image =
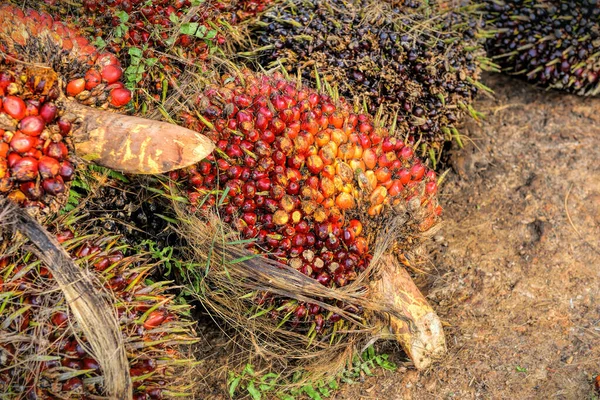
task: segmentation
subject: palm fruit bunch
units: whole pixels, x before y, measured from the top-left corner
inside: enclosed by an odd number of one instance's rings
[[[11,398],[50,399],[96,398],[105,395],[99,362],[90,354],[90,345],[72,317],[62,292],[58,288],[47,266],[30,253],[13,244],[0,258],[0,286],[3,298],[3,305],[0,315],[0,354],[2,362],[0,373],[0,391]],[[184,373],[192,363],[182,352],[183,346],[195,342],[192,330],[186,316],[187,306],[174,305],[173,295],[168,294],[169,282],[144,283],[154,268],[146,257],[138,255],[115,237],[87,235],[76,236],[69,229],[57,233],[58,240],[81,268],[87,268],[107,290],[117,313],[119,325],[123,336],[133,384],[134,400],[159,399],[185,396],[191,383]]]
[[[597,95],[600,90],[599,82],[600,66],[599,60],[600,18],[600,8],[596,0],[537,0],[497,1],[484,1],[484,17],[497,34],[487,42],[488,51],[506,71],[523,76],[529,81],[548,87],[560,89],[581,95]]]
[[[225,44],[227,37],[231,38],[234,25],[245,19],[250,17],[263,10],[268,2],[264,0],[214,0],[210,1],[192,0],[164,0],[154,1],[130,0],[84,0],[79,3],[54,1],[45,1],[45,8],[71,16],[71,21],[80,26],[85,26],[89,37],[104,44],[107,49],[115,53],[127,68],[125,72],[127,84],[130,89],[142,88],[138,93],[150,95],[154,100],[164,100],[168,89],[177,86],[179,75],[187,68],[205,68],[206,61],[212,51]]]
[[[121,108],[131,100],[131,93],[120,81],[122,71],[119,61],[111,53],[101,53],[76,31],[53,19],[47,14],[29,10],[24,11],[11,5],[1,5],[0,13],[0,194],[26,206],[46,206],[51,204],[53,199],[65,195],[67,183],[73,178],[74,168],[69,139],[76,117],[63,105],[71,99],[82,104],[102,108]]]
[[[291,74],[300,69],[303,78],[319,85],[323,80],[337,87],[341,94],[355,100],[373,115],[381,108],[394,120],[400,134],[417,136],[426,147],[438,151],[444,141],[458,136],[457,123],[466,112],[476,115],[470,104],[483,85],[478,82],[482,65],[487,65],[479,38],[480,24],[477,19],[468,17],[471,10],[468,6],[460,7],[453,2],[419,1],[408,0],[391,3],[367,0],[355,0],[301,1],[285,2],[265,13],[254,29],[256,51],[239,53],[244,56],[258,53],[262,65],[283,65]]]
[[[344,99],[305,88],[277,73],[271,75],[257,74],[246,70],[238,74],[224,75],[218,83],[207,86],[192,99],[194,112],[182,115],[189,127],[205,134],[216,142],[215,152],[195,166],[170,173],[170,178],[181,181],[194,210],[205,211],[216,207],[222,221],[238,231],[250,250],[286,264],[330,288],[344,287],[357,279],[369,266],[376,234],[393,216],[410,209],[411,218],[403,225],[403,240],[396,243],[396,252],[402,253],[415,247],[421,235],[435,225],[441,212],[436,196],[437,189],[436,174],[425,166],[415,154],[412,144],[395,138],[389,130],[382,128],[368,115],[355,113]],[[340,315],[329,313],[318,305],[292,302],[266,295],[256,300],[258,305],[271,309],[284,308],[291,317],[290,324],[302,323],[307,330],[312,325],[316,332],[323,333],[340,319]]]

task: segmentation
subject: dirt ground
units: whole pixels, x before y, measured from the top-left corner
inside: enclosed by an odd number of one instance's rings
[[[361,383],[344,386],[332,397],[337,400],[485,399],[594,399],[592,379],[600,372],[600,162],[600,99],[585,99],[535,88],[509,77],[488,74],[484,82],[496,91],[495,97],[478,100],[477,109],[488,115],[482,124],[469,123],[463,133],[469,137],[466,149],[454,151],[449,162],[450,170],[441,193],[445,214],[445,225],[431,245],[431,257],[424,267],[429,273],[419,279],[432,304],[444,322],[449,348],[448,356],[426,372],[416,372],[395,345],[378,346],[402,367],[396,372],[380,372],[374,377],[366,377]],[[224,341],[209,325],[205,327],[205,357],[213,367],[221,363],[213,361],[224,352],[217,344]],[[201,398],[227,399],[224,378],[217,378],[217,370],[211,369]]]
[[[455,152],[450,161],[452,170],[442,192],[446,224],[432,247],[431,270],[425,290],[445,324],[449,348],[448,358],[424,373],[408,369],[367,379],[360,385],[347,386],[333,398],[340,399],[593,399],[592,377],[600,373],[600,162],[600,99],[585,99],[538,89],[511,78],[490,74],[484,82],[495,90],[496,98],[479,100],[476,108],[489,116],[481,126],[470,122],[465,133],[473,140],[466,150]]]

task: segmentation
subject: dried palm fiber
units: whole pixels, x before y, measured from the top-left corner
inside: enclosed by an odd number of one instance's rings
[[[190,204],[175,203],[187,249],[194,261],[205,266],[191,275],[190,290],[195,291],[205,306],[241,333],[238,339],[250,347],[252,353],[293,368],[303,366],[324,374],[344,364],[353,351],[390,327],[418,368],[426,367],[446,349],[441,323],[398,260],[406,261],[438,227],[440,208],[436,200],[437,176],[416,158],[411,144],[395,138],[368,115],[357,113],[335,93],[317,92],[277,74],[258,74],[245,70],[228,73],[207,82],[201,77],[190,77],[166,105],[169,114],[180,117],[183,124],[212,138],[217,144],[216,152],[198,165],[169,173],[170,178],[178,183],[176,197],[186,196]]]
[[[303,78],[314,85],[319,79],[337,87],[341,94],[351,99],[370,113],[383,112],[393,119],[400,135],[413,135],[420,143],[419,150],[437,162],[444,142],[454,139],[462,146],[458,129],[463,116],[470,115],[478,119],[478,113],[471,107],[477,93],[490,90],[479,82],[482,69],[494,68],[486,57],[482,44],[482,26],[474,13],[477,7],[460,1],[411,1],[387,2],[365,0],[347,1],[298,1],[281,1],[267,11],[253,27],[253,39],[239,55],[257,57],[261,65],[269,67],[281,64],[293,75],[299,69]]]
[[[599,94],[600,54],[600,7],[596,0],[523,0],[519,1],[478,1],[484,5],[482,12],[483,18],[496,34],[487,41],[488,52],[502,67],[504,71],[521,76],[531,82],[550,88],[559,89],[585,96],[594,96]]]
[[[185,354],[185,346],[195,342],[194,333],[186,317],[186,307],[173,304],[173,296],[168,294],[169,282],[143,283],[156,265],[148,257],[121,243],[118,237],[78,233],[74,235],[72,230],[84,229],[85,215],[71,216],[55,221],[56,240],[26,214],[7,201],[2,199],[2,235],[0,265],[2,296],[2,311],[0,317],[0,349],[3,361],[0,373],[0,390],[11,398],[96,398],[102,396],[124,399],[147,399],[180,397],[188,394],[190,382],[184,375],[194,364]]]

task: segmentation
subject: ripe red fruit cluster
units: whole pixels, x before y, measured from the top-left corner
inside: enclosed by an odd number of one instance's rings
[[[29,95],[33,89],[27,83],[21,84],[21,77],[26,76],[9,70],[0,71],[0,118],[9,123],[16,130],[0,129],[0,195],[7,196],[16,202],[28,206],[49,204],[52,197],[64,193],[66,189],[65,184],[73,178],[74,167],[69,160],[69,151],[64,138],[69,135],[72,125],[69,119],[59,116],[59,110],[52,96]],[[25,82],[32,82],[28,78]]]
[[[82,104],[105,108],[109,106],[121,108],[131,100],[131,92],[120,82],[123,72],[120,64],[115,56],[109,53],[102,53],[75,29],[53,19],[51,15],[28,9],[24,10],[7,4],[0,6],[0,49],[4,53],[0,58],[1,64],[10,64],[16,61],[40,63],[55,70],[66,83],[66,94],[77,99]],[[42,76],[36,80],[39,92],[50,89],[51,85],[50,78]],[[40,47],[40,43],[44,43],[44,47]]]
[[[24,264],[22,254],[0,258],[0,290],[8,296],[0,318],[5,333],[23,338],[30,337],[39,338],[40,331],[44,340],[6,342],[1,345],[5,358],[0,376],[0,393],[19,393],[25,398],[82,398],[105,395],[101,380],[96,378],[103,375],[98,362],[88,353],[89,345],[78,330],[76,322],[57,293],[51,272],[31,258]],[[166,285],[147,286],[143,281],[150,268],[140,263],[138,258],[125,256],[122,246],[112,240],[81,241],[70,230],[57,234],[58,241],[65,244],[73,257],[89,268],[115,297],[115,304],[121,329],[129,347],[127,352],[130,363],[130,373],[134,380],[134,399],[160,399],[166,393],[181,393],[176,372],[183,356],[178,349],[178,343],[193,340],[186,332],[186,323],[180,319],[181,308],[172,305],[169,296],[164,293]],[[152,342],[152,352],[146,347]]]
[[[73,177],[74,169],[69,156],[68,137],[71,132],[75,116],[65,113],[61,99],[61,92],[83,104],[101,107],[122,107],[130,101],[131,93],[121,84],[122,70],[115,56],[108,53],[100,54],[88,41],[66,26],[53,20],[49,15],[30,10],[24,10],[4,4],[0,9],[0,71],[0,118],[3,122],[0,132],[0,194],[26,206],[40,206],[49,205],[53,197],[66,193],[66,185]],[[59,77],[66,82],[66,86],[61,89]],[[56,57],[52,54],[61,54],[66,58]],[[39,48],[41,42],[48,48]],[[38,68],[31,65],[43,65]]]
[[[196,208],[203,209],[218,205],[223,221],[235,227],[245,239],[255,239],[248,248],[279,260],[330,287],[341,287],[354,280],[369,264],[372,257],[369,250],[376,228],[397,208],[416,201],[425,215],[415,228],[416,232],[426,231],[435,223],[441,211],[436,199],[436,174],[420,162],[410,145],[389,135],[388,131],[378,127],[369,116],[356,113],[342,100],[336,102],[328,95],[302,88],[278,75],[270,76],[246,72],[240,77],[224,77],[222,86],[208,87],[195,100],[201,120],[186,114],[183,118],[189,126],[209,136],[216,141],[217,151],[194,167],[171,174],[172,179],[187,178],[189,199]],[[318,332],[325,323],[320,307],[298,304],[294,310],[296,322],[314,318]],[[333,323],[339,316],[329,316]]]

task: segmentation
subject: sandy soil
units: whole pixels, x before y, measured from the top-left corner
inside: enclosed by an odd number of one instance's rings
[[[449,161],[452,169],[442,193],[445,210],[445,226],[435,241],[426,290],[432,303],[447,324],[448,357],[430,370],[420,373],[409,368],[367,379],[361,385],[345,386],[335,399],[594,399],[592,380],[600,371],[600,101],[540,90],[508,77],[489,75],[485,82],[496,91],[496,99],[481,99],[476,107],[489,116],[481,126],[470,122],[465,133],[473,140],[465,150],[455,152]]]

